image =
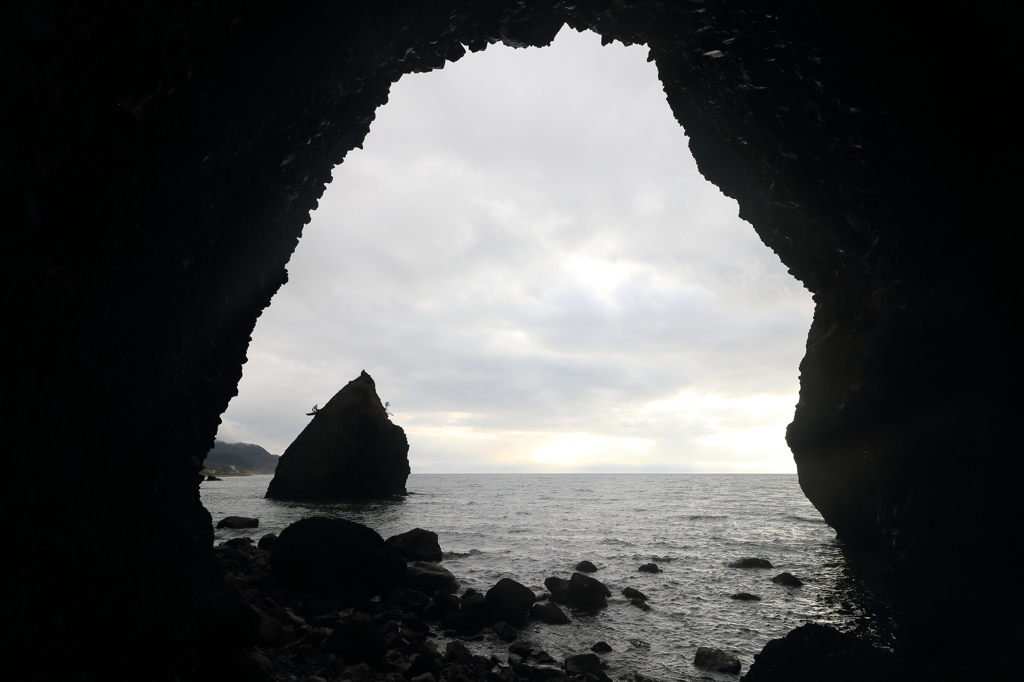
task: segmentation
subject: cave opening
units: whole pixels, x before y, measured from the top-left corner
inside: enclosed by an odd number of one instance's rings
[[[739,202],[743,216],[815,296],[816,310],[801,368],[801,396],[789,437],[806,494],[841,535],[880,558],[893,591],[902,648],[921,680],[977,675],[978,651],[1011,651],[1021,637],[1020,594],[991,586],[1017,584],[1019,569],[1006,553],[1021,535],[1017,499],[1021,366],[1016,251],[1006,247],[1015,177],[1005,170],[1014,119],[1012,22],[993,22],[999,6],[954,11],[888,3],[695,2],[661,3],[584,0],[578,2],[290,3],[23,5],[6,39],[0,180],[5,213],[2,260],[4,318],[11,330],[2,411],[12,467],[5,499],[14,531],[9,583],[18,660],[45,662],[51,674],[193,679],[202,638],[196,631],[214,601],[198,593],[210,565],[211,523],[198,498],[196,474],[237,385],[255,322],[285,278],[285,266],[332,170],[362,139],[393,82],[500,41],[538,46],[561,23],[651,47],[672,111],[684,123],[702,174]],[[984,46],[966,54],[949,44]]]
[[[674,120],[646,46],[604,42],[595,33],[562,28],[550,47],[518,49],[499,43],[428,74],[408,74],[391,87],[388,104],[378,109],[367,140],[341,163],[289,263],[289,280],[256,325],[239,391],[222,417],[219,440],[254,442],[281,453],[305,424],[304,408],[321,403],[364,368],[374,375],[410,437],[413,473],[519,471],[795,473],[784,435],[797,400],[797,370],[814,306],[808,294],[738,215],[738,207],[698,173],[682,127]]]

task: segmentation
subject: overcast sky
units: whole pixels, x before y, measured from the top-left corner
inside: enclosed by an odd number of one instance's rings
[[[327,401],[365,368],[409,438],[412,472],[796,472],[783,436],[797,400],[798,369],[813,308],[810,296],[738,215],[738,207],[698,174],[683,130],[673,118],[644,46],[601,45],[599,36],[563,28],[551,48],[514,50],[498,43],[433,73],[408,75],[393,86],[389,104],[379,110],[365,143],[339,166],[288,267],[290,279],[258,321],[239,388],[217,434],[221,440],[255,442],[280,455],[309,421],[304,412]]]

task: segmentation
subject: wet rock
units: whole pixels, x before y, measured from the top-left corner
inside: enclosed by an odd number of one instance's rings
[[[517,639],[518,635],[517,631],[507,623],[503,621],[498,621],[493,627],[496,635],[505,642],[513,642]]]
[[[209,482],[221,481],[222,479],[211,474],[207,476],[205,480]]]
[[[770,569],[774,567],[769,560],[755,557],[747,557],[729,563],[727,567],[734,568],[759,568]]]
[[[459,663],[465,666],[473,665],[473,654],[469,650],[464,643],[457,641],[447,643],[443,658],[444,664]]]
[[[424,612],[424,617],[430,619],[435,619],[441,615],[454,612],[460,610],[461,604],[459,598],[445,590],[438,590],[433,594],[432,603]]]
[[[693,662],[695,666],[708,670],[724,673],[737,674],[740,672],[741,666],[739,659],[733,655],[717,648],[699,647],[697,651]]]
[[[604,584],[594,578],[575,572],[568,581],[555,577],[550,577],[545,580],[545,586],[551,594],[551,600],[570,607],[585,610],[596,610],[607,606],[606,598],[612,595]]]
[[[761,597],[749,593],[743,592],[734,594],[729,597],[734,600],[751,601],[760,601]]]
[[[418,527],[404,533],[390,537],[385,541],[387,545],[393,548],[408,561],[438,562],[442,560],[442,553],[436,533]]]
[[[223,545],[235,549],[244,551],[251,550],[254,546],[253,541],[251,537],[241,537],[228,540]]]
[[[579,562],[575,568],[576,571],[584,573],[590,573],[595,572],[599,569],[591,562],[587,560]]]
[[[566,658],[563,664],[564,670],[570,675],[580,675],[588,673],[592,673],[606,669],[607,665],[594,653],[572,655]]]
[[[275,533],[268,533],[260,538],[257,546],[261,549],[271,551],[278,537]]]
[[[478,632],[485,627],[486,623],[481,611],[465,610],[457,612],[440,615],[439,621],[444,630],[450,630],[460,634],[470,634]]]
[[[350,665],[346,667],[342,675],[342,679],[351,680],[351,682],[373,682],[377,679],[377,674],[371,666],[366,663],[359,663],[355,665]]]
[[[851,633],[841,633],[832,627],[815,624],[806,624],[791,631],[783,638],[770,640],[755,658],[744,678],[744,682],[785,682],[809,680],[827,680],[831,682],[858,682],[865,679],[874,682],[896,682],[913,678],[899,667],[894,653],[873,646],[861,640]]]
[[[644,600],[635,598],[630,600],[630,602],[633,606],[637,607],[646,612],[652,610],[651,606],[648,605]]]
[[[261,642],[267,645],[276,646],[281,644],[281,634],[282,624],[276,619],[267,614],[262,614],[259,629]]]
[[[604,653],[612,651],[612,647],[603,641],[600,641],[591,646],[591,650],[598,653]]]
[[[425,594],[417,590],[409,588],[394,590],[388,600],[389,607],[393,608],[402,613],[411,612],[421,614],[430,602],[430,598]]]
[[[357,583],[371,595],[386,594],[403,582],[406,572],[405,561],[393,550],[385,545],[383,539],[374,531],[364,525],[345,520],[322,517],[311,517],[296,522],[284,529],[274,546],[271,563],[273,574],[281,586],[298,591],[308,591],[323,596],[340,598],[350,592],[352,588],[343,589],[346,583]]]
[[[436,682],[435,676],[430,672],[426,672],[409,678],[409,682]]]
[[[529,614],[531,618],[535,619],[547,624],[566,624],[571,622],[569,618],[559,606],[553,603],[535,603],[530,609]]]
[[[642,565],[637,570],[641,572],[654,573],[658,573],[662,570],[654,563],[650,563]]]
[[[461,600],[463,610],[482,611],[484,607],[485,599],[484,595],[478,592],[474,589],[470,588],[463,593]]]
[[[458,581],[452,573],[438,564],[424,561],[414,561],[407,566],[406,570],[407,582],[412,587],[427,594],[433,594],[439,590],[454,593],[459,589],[460,585]]]
[[[391,421],[376,392],[372,378],[364,371],[335,395],[324,407],[315,413],[312,420],[282,455],[266,494],[267,498],[293,500],[381,498],[406,494],[406,481],[410,471],[407,454],[408,444],[404,431]]]
[[[496,585],[489,589],[485,597],[484,610],[484,615],[489,622],[505,621],[513,626],[520,627],[525,624],[530,608],[534,602],[535,596],[531,590],[520,583],[509,578],[502,578]]]
[[[622,595],[630,599],[646,600],[648,597],[638,590],[631,587],[627,587],[622,590]]]
[[[228,516],[223,519],[217,524],[216,528],[221,529],[225,528],[234,529],[257,528],[259,524],[259,520],[255,518],[251,518],[238,516]]]
[[[332,654],[351,664],[367,664],[377,667],[381,666],[386,652],[382,629],[374,623],[368,614],[358,611],[346,618],[339,618],[332,631],[322,643],[322,650]]]
[[[801,587],[804,583],[799,579],[788,572],[784,572],[772,578],[772,582],[789,587]]]

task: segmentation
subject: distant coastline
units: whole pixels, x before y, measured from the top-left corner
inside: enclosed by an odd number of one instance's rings
[[[228,443],[217,439],[213,448],[207,454],[201,474],[205,476],[212,475],[218,477],[262,475],[275,473],[280,456],[272,454],[259,445],[246,443]]]

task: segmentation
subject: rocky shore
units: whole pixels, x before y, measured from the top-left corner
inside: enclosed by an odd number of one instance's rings
[[[250,537],[233,538],[213,548],[220,575],[210,581],[201,612],[199,679],[304,682],[527,682],[556,678],[581,682],[611,682],[612,678],[634,682],[658,682],[633,670],[611,670],[601,657],[612,648],[596,638],[589,648],[559,660],[520,636],[519,630],[531,620],[553,625],[569,623],[572,611],[595,612],[607,606],[610,588],[588,574],[594,565],[582,561],[568,580],[553,576],[544,581],[547,592],[537,593],[513,579],[503,578],[485,592],[461,588],[458,578],[437,563],[441,553],[436,534],[419,528],[385,540],[364,525],[315,516],[292,524],[278,537],[270,533],[255,541]],[[905,679],[892,655],[828,627],[807,625],[767,645],[743,679],[758,682],[781,680]],[[709,646],[699,648],[693,662],[700,680],[736,679],[742,668],[736,655]],[[630,587],[622,593],[635,606],[647,611],[646,596]],[[750,559],[744,559],[748,566],[769,567]],[[735,599],[755,598],[744,593]]]

